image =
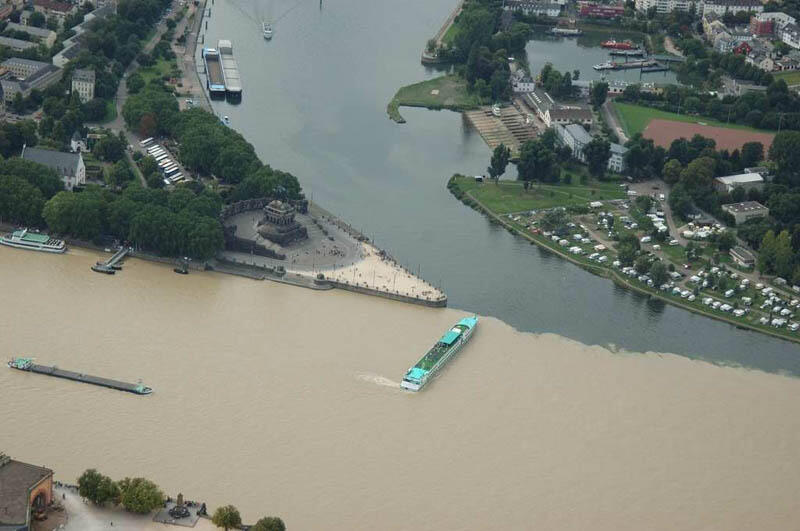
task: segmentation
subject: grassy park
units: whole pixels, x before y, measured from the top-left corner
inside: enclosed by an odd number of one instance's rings
[[[468,194],[496,214],[504,214],[563,206],[586,205],[592,201],[624,198],[624,193],[616,182],[606,182],[592,181],[585,184],[551,184],[534,184],[526,191],[521,181],[500,180],[496,185],[493,181],[477,182],[474,177],[455,176],[452,183],[463,194]]]
[[[669,120],[678,122],[693,123],[701,123],[705,125],[735,129],[764,132],[747,126],[735,124],[729,124],[712,119],[699,116],[686,115],[668,112],[648,107],[618,102],[614,102],[613,106],[627,135],[632,136],[638,133],[642,133],[647,126],[652,120],[657,119]]]
[[[477,96],[468,93],[466,83],[463,79],[455,75],[446,75],[400,88],[387,107],[387,111],[391,119],[399,123],[405,122],[399,112],[399,106],[422,107],[433,109],[447,109],[461,111],[476,108],[479,104]]]
[[[783,72],[773,72],[772,75],[775,80],[784,80],[789,86],[796,85],[800,84],[800,71],[785,71]]]

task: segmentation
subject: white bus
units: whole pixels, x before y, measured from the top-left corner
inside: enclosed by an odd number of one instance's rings
[[[182,173],[177,173],[177,174],[171,177],[169,177],[169,180],[174,183],[184,180],[184,178],[182,175]]]
[[[148,148],[147,147],[147,152],[150,153],[156,151],[164,149],[159,145],[155,145]]]
[[[176,165],[175,167],[171,167],[165,170],[164,172],[165,176],[168,176],[173,175],[177,173],[179,173],[179,169]]]
[[[159,148],[149,152],[149,155],[153,156],[161,154],[165,154],[167,152],[163,149]]]
[[[176,168],[179,166],[170,160],[170,163],[166,165],[161,167],[162,171],[166,171],[172,169],[172,168]]]
[[[155,157],[155,159],[158,163],[159,162],[168,158],[168,155],[165,153]]]
[[[162,167],[162,168],[174,163],[171,159],[167,158],[168,159],[163,159],[160,163],[159,161],[159,166]]]
[[[153,142],[154,139],[151,137],[146,139],[145,139],[140,142],[140,146],[144,147]]]

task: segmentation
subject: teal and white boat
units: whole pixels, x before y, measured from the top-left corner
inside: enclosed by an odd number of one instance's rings
[[[38,232],[29,232],[28,229],[21,229],[9,234],[0,236],[0,244],[12,247],[46,252],[61,253],[65,252],[66,248],[64,241],[49,236]]]
[[[463,318],[438,340],[436,344],[412,367],[408,370],[401,383],[402,388],[412,391],[420,391],[434,374],[444,366],[447,362],[470,338],[478,323],[477,316]]]

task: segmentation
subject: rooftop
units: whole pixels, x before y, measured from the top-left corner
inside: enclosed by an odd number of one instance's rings
[[[726,185],[731,184],[739,184],[746,183],[763,182],[763,178],[760,174],[756,173],[745,173],[741,174],[733,175],[721,177],[717,177],[716,180]]]
[[[722,208],[727,211],[739,213],[740,212],[747,212],[763,210],[767,210],[767,207],[755,201],[745,201],[747,202],[734,203],[730,204],[722,205]]]
[[[6,27],[7,30],[11,30],[22,31],[34,36],[40,37],[45,39],[50,37],[51,35],[55,35],[55,32],[44,28],[40,28],[33,26],[27,26],[13,22],[9,22]]]
[[[71,3],[61,2],[54,0],[34,0],[34,6],[54,11],[58,11],[64,13],[68,13],[72,11],[74,7]]]
[[[28,491],[43,479],[52,475],[52,471],[46,468],[8,459],[0,453],[0,526],[7,524],[27,524],[28,498]]]
[[[21,158],[28,160],[44,165],[56,170],[63,175],[74,175],[78,166],[78,162],[81,158],[80,153],[70,153],[44,149],[31,147],[24,147]]]
[[[592,114],[590,110],[582,108],[551,108],[549,111],[552,120],[567,120],[590,121],[592,120]]]
[[[576,124],[569,124],[564,127],[567,132],[576,140],[581,143],[585,144],[589,143],[592,139],[591,135],[580,125]]]
[[[24,50],[38,45],[34,42],[32,42],[14,38],[0,36],[0,46],[6,46],[15,49],[20,50]]]
[[[90,69],[77,69],[73,71],[72,81],[81,81],[91,83],[95,83],[95,71]]]
[[[764,5],[760,0],[705,0],[705,4],[720,6],[742,6],[756,7]]]
[[[22,58],[12,57],[0,63],[0,65],[8,68],[13,65],[26,65],[26,66],[42,68],[49,65],[49,63]]]

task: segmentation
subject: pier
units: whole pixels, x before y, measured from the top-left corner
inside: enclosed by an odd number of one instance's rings
[[[120,264],[121,262],[129,252],[130,249],[126,247],[122,247],[115,252],[113,256],[104,262],[98,262],[90,268],[97,273],[114,274],[117,270],[121,270],[122,266]]]
[[[10,368],[85,383],[122,391],[130,392],[135,394],[144,395],[152,393],[152,388],[145,386],[140,383],[134,384],[76,372],[60,369],[55,366],[49,366],[34,364],[31,358],[14,358],[7,364]]]
[[[609,52],[611,56],[632,57],[644,57],[646,52],[642,49],[638,49],[634,50],[613,50]]]

